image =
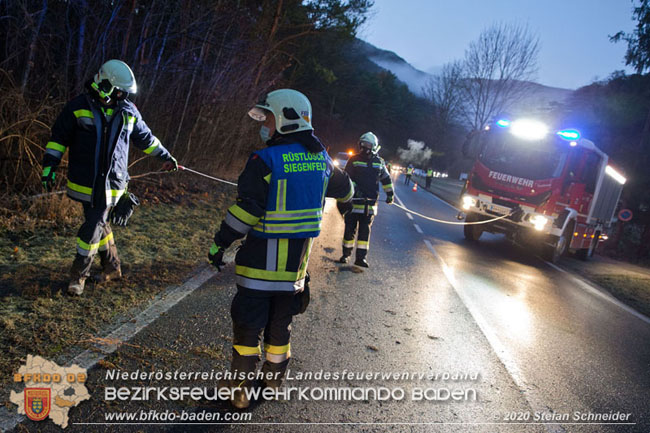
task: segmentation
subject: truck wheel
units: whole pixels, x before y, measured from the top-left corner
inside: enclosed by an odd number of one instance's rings
[[[543,258],[548,261],[552,263],[556,263],[562,255],[563,255],[567,252],[571,234],[573,230],[567,230],[571,227],[567,227],[564,231],[560,237],[556,237],[552,245],[545,244],[543,247]]]
[[[464,235],[467,240],[474,242],[478,241],[483,231],[481,225],[473,224],[469,225],[464,225]],[[479,216],[475,213],[468,213],[465,219],[466,222],[474,222],[479,221]]]

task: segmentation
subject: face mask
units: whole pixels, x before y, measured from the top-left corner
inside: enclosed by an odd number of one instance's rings
[[[270,140],[271,137],[269,128],[265,126],[261,126],[260,131],[260,136],[263,142],[265,143]]]

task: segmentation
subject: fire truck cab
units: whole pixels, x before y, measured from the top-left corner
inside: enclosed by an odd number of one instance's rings
[[[483,231],[505,234],[515,242],[538,244],[545,260],[555,262],[569,250],[584,259],[592,255],[599,241],[606,239],[621,193],[625,178],[609,164],[608,156],[575,130],[553,130],[539,122],[527,119],[514,120],[500,119],[473,136],[473,156],[465,146],[465,155],[475,157],[475,162],[461,194],[460,203],[468,223],[503,217],[493,223],[464,225],[464,235],[469,240],[477,242]]]

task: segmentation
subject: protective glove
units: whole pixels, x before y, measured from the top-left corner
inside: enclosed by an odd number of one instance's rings
[[[138,198],[132,193],[127,192],[122,195],[115,207],[112,209],[110,217],[111,223],[115,225],[124,227],[127,225],[128,221],[133,214],[136,207],[140,205]]]
[[[393,204],[394,200],[394,198],[393,194],[387,194],[386,201],[387,204]]]
[[[221,271],[221,266],[225,266],[225,262],[223,262],[223,257],[225,249],[222,247],[217,245],[213,242],[208,255],[208,260],[210,264],[216,267],[218,271]]]
[[[177,171],[178,169],[178,165],[177,161],[174,157],[170,155],[168,160],[164,162],[161,169],[164,171]]]
[[[53,189],[55,180],[55,173],[52,167],[43,167],[43,170],[41,180],[43,187],[46,192],[50,192]]]

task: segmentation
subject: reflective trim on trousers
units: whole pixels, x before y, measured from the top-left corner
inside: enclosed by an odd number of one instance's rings
[[[369,250],[369,243],[368,241],[364,241],[358,240],[357,243],[357,249]]]
[[[271,362],[276,363],[280,363],[285,361],[291,357],[290,343],[286,345],[282,346],[276,346],[265,343],[264,347],[266,359]]]
[[[261,355],[261,349],[259,345],[254,347],[253,346],[233,345],[233,348],[239,355],[244,356],[257,356]]]
[[[353,248],[354,246],[354,240],[350,240],[344,239],[343,242],[343,247],[346,248]]]
[[[284,281],[271,281],[248,278],[237,274],[236,280],[236,284],[249,289],[265,291],[281,291],[294,293],[303,290],[305,280],[304,278],[294,282]]]
[[[109,249],[109,247],[115,243],[114,240],[113,232],[111,232],[104,238],[100,241],[98,249],[100,251],[105,251]]]
[[[80,255],[84,256],[88,256],[96,254],[98,250],[106,250],[111,243],[113,243],[113,233],[111,232],[105,237],[96,243],[89,244],[77,237],[77,251]]]

